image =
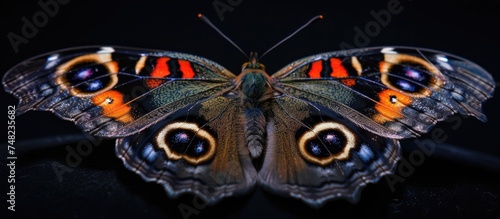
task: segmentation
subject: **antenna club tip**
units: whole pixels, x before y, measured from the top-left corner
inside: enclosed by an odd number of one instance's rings
[[[198,18],[202,18],[203,16],[203,14],[199,13],[198,12],[198,16],[197,14]]]
[[[319,15],[318,17],[319,19],[323,19],[325,17],[323,15]]]

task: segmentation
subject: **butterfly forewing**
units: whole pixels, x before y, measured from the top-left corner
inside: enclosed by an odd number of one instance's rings
[[[222,67],[208,60],[198,57],[181,53],[106,47],[86,47],[65,50],[44,55],[28,60],[11,69],[5,76],[3,81],[7,91],[12,93],[20,99],[19,112],[24,112],[31,109],[44,110],[49,110],[61,117],[73,121],[85,131],[102,136],[112,137],[125,136],[141,130],[174,112],[189,105],[216,95],[231,86],[229,81],[235,76]]]
[[[357,124],[370,131],[386,137],[397,138],[405,138],[418,135],[427,131],[437,122],[456,112],[467,115],[472,115],[482,120],[485,118],[481,111],[481,103],[492,95],[494,88],[493,80],[487,72],[473,63],[464,59],[441,52],[416,48],[391,48],[385,47],[334,52],[316,55],[299,60],[284,68],[272,76],[278,80],[285,91],[298,98],[317,103],[339,112]]]

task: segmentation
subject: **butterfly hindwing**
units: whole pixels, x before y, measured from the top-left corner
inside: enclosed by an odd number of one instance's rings
[[[321,206],[326,200],[342,198],[355,202],[359,199],[360,190],[368,183],[377,182],[382,176],[392,173],[399,159],[399,141],[382,137],[362,129],[347,119],[332,111],[320,106],[315,106],[296,98],[283,95],[274,99],[272,106],[272,111],[275,116],[268,123],[267,132],[269,136],[263,165],[259,173],[260,183],[266,188],[278,193],[299,198],[312,206]]]
[[[110,47],[84,47],[65,50],[43,55],[26,61],[11,69],[5,76],[3,80],[6,90],[20,99],[19,112],[24,112],[31,109],[44,110],[50,110],[62,118],[73,121],[85,131],[102,136],[113,137],[125,136],[139,131],[178,110],[202,100],[217,95],[223,90],[228,88],[231,79],[234,75],[222,67],[208,60],[198,57],[180,53]]]
[[[241,121],[241,111],[236,98],[216,97],[197,104],[187,109],[179,110],[175,114],[148,128],[136,134],[118,140],[116,146],[116,153],[123,161],[126,167],[142,176],[147,181],[153,181],[162,185],[170,196],[174,197],[187,192],[196,194],[203,198],[206,202],[212,204],[219,201],[224,197],[242,193],[252,188],[256,181],[256,171],[251,162],[245,143]]]

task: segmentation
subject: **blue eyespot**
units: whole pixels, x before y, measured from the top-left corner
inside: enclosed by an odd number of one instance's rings
[[[92,69],[88,68],[84,69],[74,74],[74,79],[79,80],[85,80],[91,77],[94,73]]]
[[[87,87],[87,91],[95,91],[99,90],[104,87],[103,86],[102,82],[99,80],[96,80],[89,82]]]
[[[327,143],[331,145],[339,145],[341,143],[339,137],[333,132],[329,133],[328,133],[323,136],[323,140]]]
[[[311,144],[313,145],[310,145],[310,150],[314,155],[318,155],[321,154],[321,150],[319,146],[315,144]]]
[[[173,138],[173,143],[184,143],[182,144],[188,143],[188,142],[190,139],[189,135],[187,133],[183,132],[178,132],[180,133],[176,133],[174,139]]]
[[[404,75],[409,78],[416,81],[422,81],[426,79],[425,75],[422,74],[422,72],[420,72],[414,69],[408,68],[404,68]]]
[[[416,90],[415,85],[405,80],[398,80],[397,83],[398,87],[404,91],[415,92]]]
[[[194,151],[196,154],[200,154],[204,152],[205,151],[205,147],[203,143],[201,142],[200,142],[195,146]]]

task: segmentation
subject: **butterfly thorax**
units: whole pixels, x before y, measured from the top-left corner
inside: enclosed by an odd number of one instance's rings
[[[265,107],[267,101],[271,96],[273,92],[273,89],[271,85],[273,80],[265,71],[265,66],[257,61],[257,57],[256,53],[250,53],[250,61],[243,64],[241,73],[236,79],[236,83],[240,91],[242,100],[244,104],[247,108],[258,107],[260,108]]]

